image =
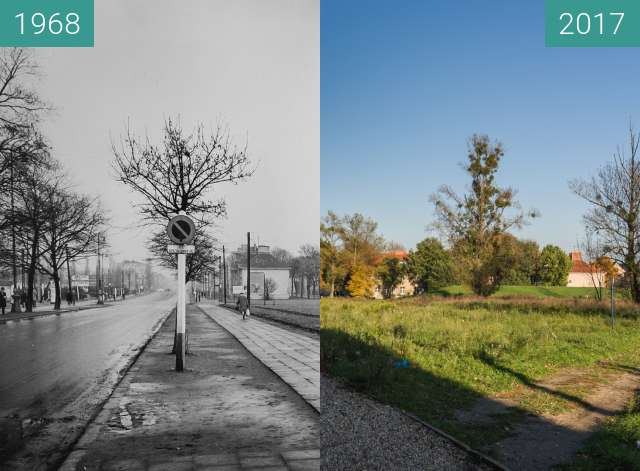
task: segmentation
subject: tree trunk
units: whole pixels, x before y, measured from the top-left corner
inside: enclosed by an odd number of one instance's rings
[[[635,303],[640,303],[640,281],[638,275],[638,268],[634,265],[632,270],[630,270],[631,278],[631,284],[632,296]]]
[[[59,310],[61,306],[61,296],[60,281],[58,272],[57,268],[54,267],[53,277],[54,281],[54,285],[55,293],[56,298],[54,306],[54,310]]]
[[[332,298],[334,297],[335,287],[335,278],[332,278],[331,282],[330,297]]]

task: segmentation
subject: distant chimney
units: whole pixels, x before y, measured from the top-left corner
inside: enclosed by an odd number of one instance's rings
[[[574,251],[569,253],[570,259],[571,257],[572,262],[578,262],[582,261],[581,251]]]

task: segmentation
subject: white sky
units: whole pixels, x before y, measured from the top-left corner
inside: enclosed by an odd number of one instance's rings
[[[320,202],[320,61],[319,0],[136,0],[99,0],[95,2],[95,48],[39,49],[35,53],[43,75],[36,86],[43,97],[54,105],[57,110],[45,119],[43,128],[54,149],[54,155],[63,162],[80,191],[100,195],[115,228],[109,233],[115,257],[144,259],[145,230],[131,228],[140,219],[132,204],[136,197],[122,184],[114,180],[110,139],[118,140],[128,120],[140,136],[147,132],[156,143],[165,118],[179,115],[185,131],[200,122],[211,129],[219,123],[227,124],[238,145],[248,137],[250,157],[259,165],[255,176],[246,183],[216,187],[213,199],[224,196],[228,204],[229,219],[221,221],[216,235],[232,250],[245,241],[248,230],[258,242],[278,246],[294,252],[304,243],[319,243],[318,219]]]

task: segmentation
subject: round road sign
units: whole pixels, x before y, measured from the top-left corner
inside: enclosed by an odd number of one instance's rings
[[[167,233],[171,241],[178,244],[188,244],[193,241],[195,234],[195,225],[191,218],[184,215],[179,215],[172,218],[169,222],[167,228]]]

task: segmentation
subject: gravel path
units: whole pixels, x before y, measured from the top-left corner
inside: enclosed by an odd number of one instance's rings
[[[487,465],[477,463],[472,456],[433,431],[393,408],[376,402],[348,390],[339,385],[333,380],[323,375],[321,379],[321,450],[321,469],[329,471],[340,470],[385,470],[432,470],[481,471],[494,469]]]

